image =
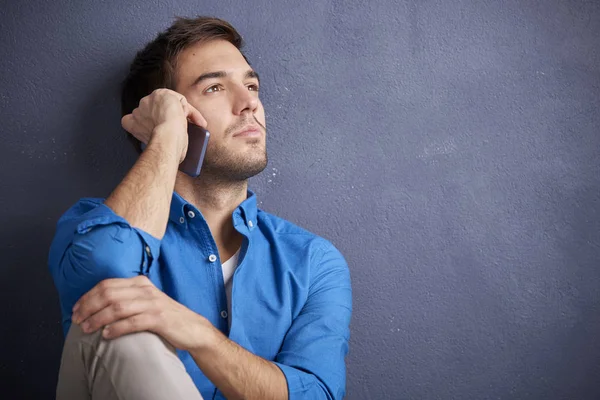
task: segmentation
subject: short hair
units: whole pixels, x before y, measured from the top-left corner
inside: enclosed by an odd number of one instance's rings
[[[178,58],[182,51],[194,44],[217,40],[225,40],[231,43],[241,52],[243,45],[243,38],[231,24],[219,18],[200,16],[195,18],[189,18],[177,17],[173,24],[137,53],[130,66],[128,74],[123,82],[121,92],[121,110],[122,116],[129,114],[138,106],[141,99],[159,88],[166,88],[174,90],[176,84],[175,79],[175,74]],[[140,142],[130,134],[127,135],[133,142],[138,151],[141,152]]]

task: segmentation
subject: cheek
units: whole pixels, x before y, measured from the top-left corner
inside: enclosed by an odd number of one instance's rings
[[[219,128],[220,123],[223,119],[222,112],[218,111],[223,109],[217,102],[213,101],[206,101],[206,98],[197,97],[193,94],[186,96],[186,97],[190,103],[197,109],[208,122],[208,130],[217,132]]]
[[[207,129],[213,134],[220,134],[226,130],[228,121],[227,116],[223,114],[225,113],[219,111],[219,109],[215,107],[205,107],[199,110],[208,123]]]

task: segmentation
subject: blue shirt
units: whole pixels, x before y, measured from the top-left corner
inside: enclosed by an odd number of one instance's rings
[[[102,199],[83,198],[65,213],[58,222],[56,235],[50,249],[49,267],[59,294],[65,336],[71,324],[71,309],[80,297],[102,280],[109,278],[128,278],[144,274],[160,289],[177,301],[211,321],[214,326],[245,349],[276,364],[286,376],[290,399],[341,399],[345,393],[345,357],[348,351],[349,329],[352,308],[350,276],[347,264],[338,250],[329,242],[280,218],[258,209],[255,194],[249,191],[247,198],[233,213],[234,228],[244,236],[237,268],[233,276],[231,324],[229,329],[227,314],[227,298],[218,251],[206,221],[199,210],[174,192],[166,233],[162,241],[133,226],[102,203]],[[204,398],[224,398],[222,394],[204,375],[188,352],[178,350],[178,355]]]

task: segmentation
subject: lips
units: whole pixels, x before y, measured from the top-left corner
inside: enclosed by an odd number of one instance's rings
[[[247,126],[243,128],[237,132],[233,134],[233,137],[260,137],[262,134],[262,132],[259,128],[259,127],[255,125],[250,125],[252,126]]]

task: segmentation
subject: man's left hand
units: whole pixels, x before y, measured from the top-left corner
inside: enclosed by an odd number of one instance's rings
[[[126,334],[143,331],[153,332],[161,336],[176,348],[189,351],[199,349],[205,346],[216,337],[215,332],[216,328],[205,318],[172,299],[153,285],[147,277],[139,276],[134,278],[124,279],[108,279],[101,282],[79,299],[73,308],[72,322],[81,325],[82,330],[86,333],[92,333],[104,327],[103,336],[108,339],[116,338]]]

